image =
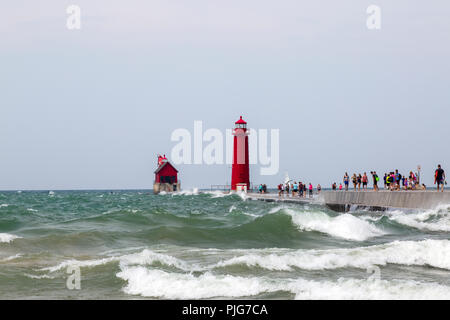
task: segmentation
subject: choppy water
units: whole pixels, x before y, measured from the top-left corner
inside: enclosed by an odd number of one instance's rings
[[[399,211],[381,212],[357,211],[345,214],[338,214],[318,204],[304,205],[293,205],[246,200],[237,195],[181,193],[173,195],[152,195],[145,191],[103,192],[99,191],[53,192],[0,192],[0,299],[35,298],[58,299],[209,299],[213,298],[318,299],[450,299],[450,206],[434,210],[406,212]],[[79,266],[81,273],[81,290],[69,290],[66,285],[69,266]]]

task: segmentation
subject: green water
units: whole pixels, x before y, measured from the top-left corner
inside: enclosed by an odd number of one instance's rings
[[[7,299],[197,299],[244,298],[259,299],[396,299],[450,299],[450,213],[448,205],[428,211],[404,212],[400,211],[382,212],[357,211],[346,214],[338,214],[318,204],[302,205],[291,205],[248,200],[236,195],[185,192],[172,195],[154,195],[146,191],[58,191],[54,192],[0,192],[0,299]],[[73,271],[71,267],[78,267],[81,277],[79,290],[70,290],[67,283]]]

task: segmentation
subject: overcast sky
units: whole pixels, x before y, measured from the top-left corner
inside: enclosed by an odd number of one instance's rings
[[[344,172],[354,173],[375,170],[380,174],[397,168],[406,173],[422,164],[424,183],[431,185],[435,166],[440,163],[450,171],[449,127],[450,107],[450,1],[395,1],[328,0],[316,1],[180,0],[140,1],[82,0],[64,1],[60,0],[22,1],[1,1],[0,8],[0,189],[97,189],[152,188],[157,153],[170,154],[175,143],[169,139],[176,128],[186,128],[193,133],[194,120],[202,120],[204,129],[217,128],[225,132],[242,115],[251,128],[280,129],[280,170],[276,176],[260,176],[258,166],[252,167],[251,181],[275,186],[287,171],[292,178],[328,187],[335,181],[340,182]],[[228,165],[179,165],[182,188],[190,188],[229,183],[231,172]],[[71,3],[81,7],[81,30],[68,30],[66,9]],[[371,3],[381,7],[381,30],[368,30],[366,9]]]

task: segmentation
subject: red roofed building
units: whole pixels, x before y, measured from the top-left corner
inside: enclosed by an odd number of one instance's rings
[[[161,191],[169,192],[180,191],[180,184],[178,178],[178,171],[168,160],[165,156],[158,155],[158,167],[155,172],[154,191],[155,194],[162,192]]]

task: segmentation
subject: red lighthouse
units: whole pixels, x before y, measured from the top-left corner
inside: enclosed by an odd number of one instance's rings
[[[235,122],[235,127],[233,131],[234,138],[233,157],[232,169],[231,190],[247,190],[250,188],[249,171],[249,155],[248,138],[249,132],[247,132],[247,123],[243,120],[241,115],[239,120]]]
[[[180,191],[180,182],[178,178],[178,171],[168,160],[164,154],[164,156],[158,155],[158,166],[155,172],[154,191],[155,195],[162,191],[169,192]]]

